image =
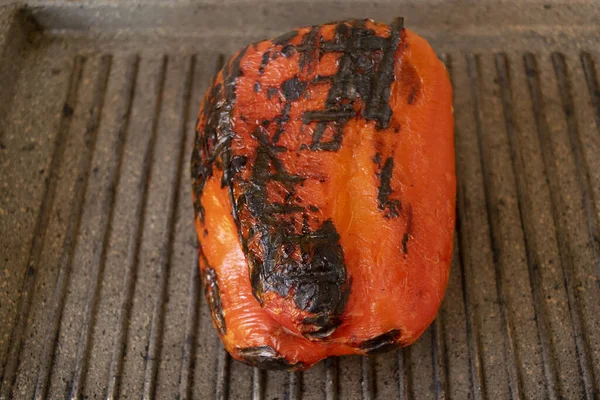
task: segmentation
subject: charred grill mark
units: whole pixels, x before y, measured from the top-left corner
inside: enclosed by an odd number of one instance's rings
[[[274,119],[277,127],[277,128],[273,137],[273,143],[277,143],[284,130],[284,124],[288,122],[290,118],[289,113],[292,105],[288,102],[286,102],[282,110],[282,114]]]
[[[343,131],[341,126],[334,126],[335,132],[334,138],[329,142],[321,142],[326,126],[326,122],[319,122],[313,134],[313,139],[310,145],[310,150],[315,151],[321,150],[330,151],[337,151],[341,147],[341,143],[343,136]]]
[[[287,101],[294,101],[298,100],[306,89],[307,83],[302,81],[296,76],[292,78],[283,82],[281,86],[281,90],[283,94]]]
[[[314,121],[325,122],[323,121],[332,122],[345,122],[349,119],[355,117],[356,114],[354,110],[350,109],[348,110],[326,109],[327,110],[308,111],[303,113],[302,119],[305,124]]]
[[[264,72],[264,70],[270,60],[270,51],[266,51],[262,56],[261,61],[258,72],[259,72],[259,76],[263,74]]]
[[[398,329],[394,329],[383,334],[375,337],[371,339],[365,341],[358,347],[362,350],[367,354],[370,355],[383,353],[396,348],[399,347],[398,339],[399,339],[401,335],[401,331]]]
[[[255,347],[237,348],[237,355],[247,363],[253,366],[260,368],[272,370],[295,370],[303,368],[303,363],[298,363],[292,364],[284,357],[280,355],[270,346],[259,346]]]
[[[387,47],[388,39],[375,36],[368,36],[366,37],[356,37],[352,39],[356,42],[352,44],[352,47],[360,47],[361,50],[368,50],[372,51],[377,50],[385,50]],[[350,52],[351,50],[347,47],[340,43],[330,42],[325,42],[321,45],[321,49],[326,52]]]
[[[319,26],[313,26],[310,31],[303,36],[300,46],[296,46],[296,50],[302,53],[299,60],[299,67],[302,72],[308,65],[310,70],[310,65],[314,63],[315,58],[315,54],[317,50],[318,43],[317,39],[319,34]]]
[[[309,120],[309,118],[314,118],[315,116],[316,120],[322,119],[317,125],[315,130],[313,133],[313,138],[312,142],[310,146],[310,150],[323,150],[326,146],[331,145],[337,151],[341,145],[341,141],[343,133],[341,126],[336,124],[333,127],[335,134],[333,139],[329,142],[322,142],[321,140],[324,134],[327,125],[325,122],[328,118],[332,117],[332,121],[340,121],[343,119],[336,119],[331,113],[329,116],[325,115],[312,114],[312,115],[303,116],[303,119]]]
[[[403,28],[403,18],[397,18],[391,25],[391,34],[383,58],[379,64],[377,72],[373,80],[373,84],[371,96],[367,102],[367,106],[364,114],[365,118],[377,121],[379,127],[384,129],[388,127],[392,112],[389,106],[389,101],[391,84],[394,79],[394,58],[396,50],[400,42]]]
[[[221,335],[225,335],[227,331],[220,294],[217,275],[215,270],[209,266],[206,258],[202,255],[206,268],[201,270],[201,275],[203,286],[203,288],[211,314],[214,323],[218,331]]]
[[[293,39],[298,35],[298,31],[294,30],[279,36],[271,41],[273,44],[278,45],[284,46],[286,45]]]
[[[383,211],[386,218],[394,218],[398,217],[401,210],[401,204],[399,200],[389,198],[392,193],[391,180],[393,174],[394,162],[393,157],[387,158],[381,171],[378,175],[380,182],[377,199],[379,209]]]

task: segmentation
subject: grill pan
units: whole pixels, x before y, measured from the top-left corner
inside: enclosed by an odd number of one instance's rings
[[[0,399],[41,399],[152,398],[163,399],[592,399],[600,397],[600,89],[598,78],[600,55],[600,9],[593,1],[441,2],[272,0],[184,1],[41,0],[0,6]],[[259,371],[229,358],[215,334],[199,283],[188,170],[197,108],[213,74],[230,54],[248,42],[272,37],[298,26],[366,16],[388,23],[396,15],[404,15],[408,27],[427,38],[447,66],[453,83],[456,125],[457,225],[454,257],[447,294],[437,319],[412,347],[369,358],[354,356],[329,359],[303,373]]]

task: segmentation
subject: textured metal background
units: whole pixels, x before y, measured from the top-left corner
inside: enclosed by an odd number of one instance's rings
[[[592,399],[600,397],[600,90],[598,79],[600,56],[600,7],[595,2],[420,2],[246,1],[242,0],[162,3],[157,1],[40,1],[0,7],[0,399],[84,398],[351,399]],[[245,43],[287,31],[292,27],[344,18],[370,16],[388,22],[396,15],[406,15],[406,25],[428,38],[449,68],[454,88],[458,189],[456,250],[447,294],[438,318],[413,347],[371,358],[349,357],[328,360],[303,373],[260,372],[230,359],[218,341],[198,282],[188,166],[197,107],[213,73],[224,58]]]

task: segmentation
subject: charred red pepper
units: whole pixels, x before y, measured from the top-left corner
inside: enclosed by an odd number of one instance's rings
[[[366,20],[354,20],[299,29],[274,39],[256,43],[241,50],[217,74],[201,105],[192,162],[193,192],[203,286],[215,326],[227,350],[237,359],[264,368],[303,369],[330,355],[371,354],[410,344],[432,323],[443,297],[449,275],[455,218],[455,184],[451,85],[444,67],[426,41],[403,27],[402,18],[388,25]]]

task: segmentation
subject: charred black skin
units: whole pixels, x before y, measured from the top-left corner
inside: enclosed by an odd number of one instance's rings
[[[206,267],[201,270],[201,277],[204,291],[214,324],[220,334],[224,336],[227,332],[227,329],[220,296],[220,288],[219,288],[217,275],[215,270],[209,266],[205,257],[202,257]]]
[[[372,355],[377,354],[384,353],[399,347],[400,343],[397,341],[401,336],[401,331],[398,329],[394,329],[383,334],[375,337],[371,339],[365,341],[358,347],[362,350],[368,355]]]
[[[196,215],[204,222],[204,211],[201,200],[206,181],[214,175],[214,167],[223,171],[222,185],[229,193],[233,218],[237,225],[241,243],[248,260],[253,294],[261,304],[264,293],[275,292],[286,298],[292,296],[295,306],[311,314],[301,324],[308,326],[306,336],[313,340],[325,339],[338,326],[352,286],[344,262],[344,254],[336,228],[331,220],[317,221],[320,227],[312,231],[307,221],[316,218],[316,206],[300,206],[294,196],[296,186],[303,183],[305,177],[289,174],[279,158],[280,153],[296,150],[277,145],[288,119],[291,103],[300,100],[309,85],[319,84],[320,79],[305,83],[297,76],[282,83],[279,88],[266,88],[269,97],[281,93],[285,99],[281,115],[257,127],[253,135],[258,145],[254,160],[232,152],[231,143],[236,134],[233,128],[233,112],[236,101],[236,80],[242,73],[240,65],[247,47],[223,68],[223,84],[214,84],[205,99],[203,117],[206,122],[204,130],[197,133],[192,159],[192,173]],[[322,41],[317,25],[303,36],[299,45],[289,44],[299,33],[294,31],[274,39],[271,43],[282,48],[273,48],[263,54],[259,73],[263,72],[271,59],[280,56],[288,57],[295,52],[300,53],[299,69],[312,70],[324,52],[342,52],[338,70],[334,76],[319,78],[332,81],[324,109],[308,111],[301,117],[304,124],[316,123],[312,141],[301,146],[300,151],[337,151],[343,143],[343,129],[348,120],[357,116],[352,104],[359,100],[365,104],[362,117],[375,122],[378,129],[388,128],[391,120],[389,101],[391,85],[394,79],[394,55],[401,40],[403,21],[397,18],[391,26],[389,38],[378,37],[365,24],[365,19],[337,23],[334,41]],[[389,218],[397,217],[400,211],[399,201],[388,199],[392,191],[390,184],[393,168],[393,159],[388,157],[378,175],[380,183],[378,199],[380,209]],[[275,366],[282,361],[265,348],[258,350],[245,350],[241,356],[253,364]],[[268,202],[267,183],[276,180],[285,187],[286,204]],[[375,351],[384,345],[385,337],[367,345],[366,351]],[[329,126],[336,132],[330,141],[323,141],[324,130]],[[275,123],[278,129],[270,140],[264,127]],[[250,179],[243,179],[239,172],[246,169],[251,170]],[[294,229],[294,222],[302,221],[301,232]],[[249,250],[258,244],[262,251]],[[374,53],[384,53],[379,60]],[[213,270],[205,275],[211,280]],[[263,90],[257,83],[254,90]]]
[[[298,35],[298,31],[294,30],[287,33],[283,34],[272,40],[272,42],[276,45],[284,46],[287,44]]]
[[[237,355],[246,363],[252,366],[264,369],[275,370],[301,370],[305,366],[301,363],[291,364],[283,357],[277,354],[275,350],[269,346],[260,346],[256,347],[249,347],[237,349]]]
[[[255,347],[238,348],[236,352],[239,358],[248,364],[260,368],[274,370],[300,370],[304,367],[302,363],[292,364],[286,359],[269,346],[259,346]],[[399,339],[401,336],[401,330],[395,329],[383,334],[362,342],[359,348],[369,355],[381,354],[400,347]]]
[[[399,200],[389,198],[392,193],[391,181],[394,165],[394,161],[393,157],[386,158],[386,160],[379,174],[380,181],[380,185],[378,189],[378,197],[377,197],[379,209],[383,211],[386,218],[395,218],[399,216],[401,211],[401,204]]]
[[[346,281],[346,274],[343,252],[336,229],[330,220],[325,221],[319,229],[313,232],[308,227],[308,211],[291,201],[285,204],[268,203],[266,186],[268,181],[273,180],[284,183],[289,194],[293,196],[295,186],[305,180],[300,176],[292,175],[287,171],[277,157],[278,153],[284,150],[270,143],[265,133],[258,129],[254,135],[259,145],[252,175],[245,191],[240,196],[240,213],[249,214],[252,220],[241,220],[240,225],[249,224],[247,237],[242,237],[246,247],[251,240],[259,239],[263,250],[263,258],[258,257],[254,252],[247,252],[250,269],[250,278],[254,294],[261,303],[263,293],[275,291],[282,297],[288,297],[293,291],[293,300],[298,308],[323,317],[319,320],[325,323],[321,328],[331,329],[341,322],[331,314],[336,311],[341,300],[345,297],[343,289]],[[293,218],[299,214],[306,219],[301,232],[294,232],[289,218]],[[298,250],[302,256],[300,260],[290,256]]]
[[[394,21],[389,39],[376,37],[373,31],[365,27],[365,20],[349,21],[350,27],[344,23],[337,24],[334,42],[320,43],[319,52],[343,52],[337,73],[331,78],[332,85],[327,97],[324,110],[306,112],[303,117],[303,122],[318,121],[313,137],[312,143],[308,146],[311,150],[337,151],[341,145],[343,128],[346,122],[355,115],[351,102],[361,98],[366,104],[362,117],[376,121],[378,128],[383,129],[389,126],[391,115],[389,104],[390,88],[394,78],[394,55],[400,41],[404,21],[400,18]],[[321,142],[327,123],[332,123],[336,134],[330,142]],[[304,53],[313,54],[319,44],[315,39],[302,44]],[[373,51],[385,51],[382,59],[379,63],[373,62]],[[303,58],[299,66],[303,68]]]

